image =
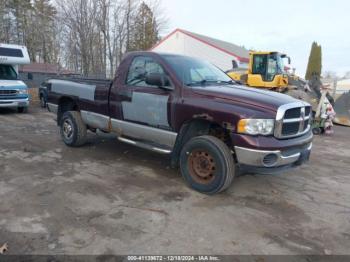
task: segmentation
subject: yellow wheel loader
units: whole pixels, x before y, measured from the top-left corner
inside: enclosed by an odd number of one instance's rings
[[[321,100],[322,102],[321,93],[322,83],[317,76],[313,76],[313,78],[307,86],[307,82],[293,74],[286,73],[285,60],[287,60],[289,65],[291,62],[290,58],[285,54],[277,52],[269,52],[251,51],[250,54],[248,69],[238,68],[234,68],[226,72],[232,79],[240,83],[251,87],[268,89],[274,91],[285,93],[295,98],[309,102],[312,106],[315,113]],[[336,112],[341,112],[341,123],[350,126],[350,94],[344,99],[336,100],[334,107]],[[328,92],[327,98],[330,103],[334,105],[334,100]]]
[[[288,87],[288,76],[286,72],[285,73],[284,59],[288,59],[290,64],[290,59],[287,55],[276,52],[250,52],[250,56],[249,65],[247,70],[237,68],[229,71],[227,73],[230,77],[237,81],[249,86],[259,88],[263,88],[270,89],[278,91],[282,91]]]

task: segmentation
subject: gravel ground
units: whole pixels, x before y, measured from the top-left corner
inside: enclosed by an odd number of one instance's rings
[[[19,114],[9,110],[0,109],[0,245],[6,241],[9,246],[9,254],[201,254],[350,254],[350,128],[336,126],[334,137],[316,137],[310,163],[300,168],[272,176],[247,175],[236,178],[233,185],[227,192],[214,196],[205,196],[187,188],[178,171],[169,168],[169,160],[167,156],[160,155],[117,142],[113,136],[89,134],[89,143],[81,148],[68,148],[61,142],[57,127],[51,114],[37,107],[31,107],[29,114]]]

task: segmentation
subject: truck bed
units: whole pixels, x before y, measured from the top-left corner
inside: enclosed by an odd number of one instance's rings
[[[62,77],[53,77],[55,78],[50,78],[50,80],[59,80],[68,81],[85,84],[98,85],[96,86],[105,85],[110,85],[112,81],[112,79],[104,79],[86,78],[80,78],[76,77],[72,78]]]

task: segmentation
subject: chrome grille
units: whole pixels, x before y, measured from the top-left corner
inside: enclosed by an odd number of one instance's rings
[[[14,95],[18,93],[18,90],[0,90],[0,96],[3,96]]]
[[[277,112],[275,128],[274,136],[277,138],[288,138],[300,136],[306,133],[310,130],[310,122],[312,110],[310,105],[301,101],[293,103],[284,105],[279,108]]]
[[[301,108],[299,107],[300,108],[296,108],[288,109],[285,113],[284,118],[287,119],[291,119],[300,117],[301,112]]]

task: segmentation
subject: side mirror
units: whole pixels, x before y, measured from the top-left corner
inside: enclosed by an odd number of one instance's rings
[[[141,80],[145,79],[146,75],[146,72],[144,68],[139,67],[135,69],[136,74],[135,79]]]
[[[151,73],[146,75],[146,79],[145,81],[147,85],[157,86],[160,88],[168,90],[173,90],[173,87],[171,87],[169,79],[165,74],[157,73]]]

